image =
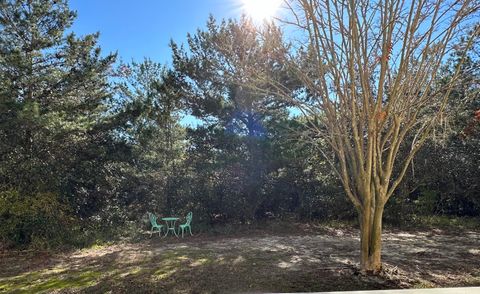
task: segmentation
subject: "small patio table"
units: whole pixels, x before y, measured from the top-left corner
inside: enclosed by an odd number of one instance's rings
[[[161,219],[166,222],[166,234],[164,235],[165,237],[167,236],[169,231],[173,231],[174,235],[178,237],[178,235],[175,230],[175,225],[176,221],[180,218],[176,217],[166,217]]]

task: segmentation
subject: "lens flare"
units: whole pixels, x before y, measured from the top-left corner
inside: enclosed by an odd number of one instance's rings
[[[243,9],[245,13],[253,19],[262,21],[263,20],[268,20],[272,18],[275,14],[279,8],[283,0],[243,0]]]

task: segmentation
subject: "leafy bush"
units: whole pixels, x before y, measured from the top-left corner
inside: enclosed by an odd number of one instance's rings
[[[36,248],[42,248],[56,246],[63,243],[64,240],[68,240],[70,230],[68,229],[73,225],[74,220],[70,215],[68,207],[60,201],[57,194],[49,192],[44,193],[26,194],[20,193],[16,190],[9,190],[0,192],[0,224],[0,240],[10,246],[30,246]]]

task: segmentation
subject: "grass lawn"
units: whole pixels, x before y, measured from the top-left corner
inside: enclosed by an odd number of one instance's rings
[[[383,256],[385,271],[381,276],[369,277],[361,275],[357,269],[359,239],[355,230],[297,224],[297,229],[284,232],[254,231],[232,235],[215,236],[200,233],[184,239],[173,237],[161,238],[157,235],[137,242],[126,242],[67,252],[55,253],[26,251],[22,252],[7,251],[0,253],[0,292],[25,293],[37,292],[84,293],[110,292],[115,293],[157,292],[162,293],[206,293],[276,291],[319,291],[431,287],[480,286],[480,231],[470,230],[455,232],[438,230],[420,231],[403,231],[387,230],[384,234],[384,245]]]

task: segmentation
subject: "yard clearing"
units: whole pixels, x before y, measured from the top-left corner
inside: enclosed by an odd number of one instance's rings
[[[359,250],[359,239],[355,230],[325,229],[317,234],[310,234],[306,231],[295,234],[257,234],[253,236],[213,236],[198,234],[184,239],[172,237],[162,239],[156,236],[141,242],[117,244],[62,253],[28,252],[0,252],[0,292],[24,293],[39,292],[72,293],[94,293],[101,292],[120,293],[154,292],[161,293],[201,293],[327,291],[437,287],[480,286],[480,231],[445,232],[440,230],[424,231],[398,231],[387,230],[383,235],[383,250],[384,274],[373,277],[361,275],[358,270]]]

